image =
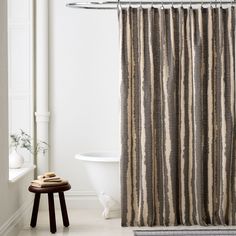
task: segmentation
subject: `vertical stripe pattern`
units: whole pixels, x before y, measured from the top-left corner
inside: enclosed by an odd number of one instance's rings
[[[151,7],[147,8],[125,8],[119,10],[121,60],[121,123],[121,137],[122,145],[121,160],[122,226],[185,225],[236,225],[236,146],[235,103],[235,7],[226,8],[205,8],[191,9],[177,8],[163,9]]]

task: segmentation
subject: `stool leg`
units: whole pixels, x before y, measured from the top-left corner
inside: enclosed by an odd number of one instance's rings
[[[65,201],[64,192],[59,192],[59,196],[61,209],[61,212],[64,226],[67,227],[69,226],[69,221],[67,211],[66,205]]]
[[[35,227],[37,223],[37,219],[39,206],[40,198],[40,193],[35,193],[34,203],[32,213],[30,226],[33,227]]]
[[[53,193],[48,193],[48,197],[49,211],[50,225],[50,229],[51,233],[55,233],[56,231],[56,223],[55,214],[54,199]]]

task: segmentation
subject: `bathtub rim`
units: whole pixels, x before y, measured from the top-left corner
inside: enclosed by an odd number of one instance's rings
[[[106,163],[114,162],[112,163],[116,162],[119,163],[120,161],[119,155],[115,153],[107,152],[88,152],[84,153],[78,154],[75,155],[75,159],[82,161],[93,162],[108,162]],[[102,154],[105,154],[105,156],[102,156]],[[97,153],[97,157],[96,155]]]

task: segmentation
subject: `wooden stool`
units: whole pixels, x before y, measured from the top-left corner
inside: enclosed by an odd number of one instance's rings
[[[59,195],[61,210],[63,222],[64,226],[67,227],[69,226],[69,221],[67,211],[64,194],[64,191],[70,190],[71,188],[70,183],[66,185],[54,187],[47,187],[41,188],[39,187],[29,186],[28,190],[31,192],[35,193],[34,203],[32,212],[31,223],[30,222],[31,227],[35,227],[37,222],[38,211],[41,193],[47,193],[48,195],[49,214],[50,224],[50,229],[51,233],[55,233],[56,231],[55,206],[54,208],[54,198],[53,193],[58,193]]]

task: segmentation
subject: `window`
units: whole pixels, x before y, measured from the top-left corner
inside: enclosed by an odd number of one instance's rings
[[[33,136],[34,124],[33,120],[34,112],[34,98],[33,93],[34,89],[33,52],[33,0],[8,0],[8,76],[9,80],[8,84],[9,88],[9,135],[17,132],[21,129]],[[22,149],[18,152],[24,157],[26,165],[32,163],[32,159],[28,152]]]

